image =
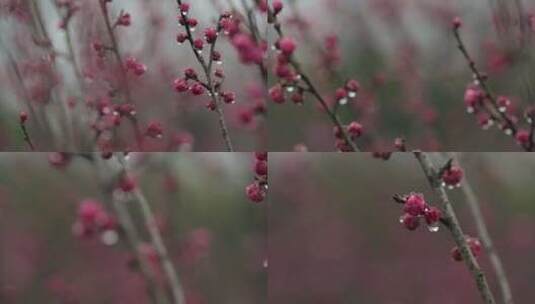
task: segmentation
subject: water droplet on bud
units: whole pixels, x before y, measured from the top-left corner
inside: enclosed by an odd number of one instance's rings
[[[433,232],[438,232],[439,230],[439,225],[437,224],[431,224],[433,225],[428,225],[427,227],[428,231]]]

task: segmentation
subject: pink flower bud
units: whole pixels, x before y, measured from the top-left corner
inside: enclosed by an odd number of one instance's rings
[[[409,195],[406,199],[403,210],[404,210],[404,212],[413,216],[418,216],[423,214],[427,206],[427,204],[424,199],[422,194],[418,194],[414,193]]]
[[[261,202],[265,199],[266,193],[264,187],[263,187],[256,182],[254,182],[246,187],[246,194],[249,199],[253,202],[257,203]]]
[[[462,169],[460,167],[452,165],[451,167],[445,170],[444,171],[441,178],[445,185],[452,187],[458,186],[460,183],[462,179],[464,174]]]
[[[296,47],[296,45],[293,39],[289,37],[283,37],[278,41],[277,45],[280,51],[286,56],[291,56],[294,51],[295,51]]]
[[[185,92],[189,90],[189,86],[188,85],[187,80],[186,80],[182,78],[178,78],[174,80],[173,84],[174,90],[180,93]]]
[[[26,112],[22,111],[19,114],[19,120],[20,124],[25,124],[25,123],[28,119],[28,114]]]

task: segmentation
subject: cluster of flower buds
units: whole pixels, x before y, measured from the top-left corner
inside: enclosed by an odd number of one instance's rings
[[[484,106],[485,94],[478,85],[470,84],[466,89],[464,95],[464,102],[466,109],[468,113],[476,115],[479,124],[483,129],[487,129],[491,127],[494,121],[491,117],[485,110]]]
[[[207,91],[207,85],[200,81],[198,77],[197,72],[192,68],[185,68],[183,75],[185,76],[177,78],[173,81],[173,87],[176,92],[180,93],[184,93],[188,92],[195,96],[200,96],[204,95]],[[224,77],[222,69],[216,69],[214,74],[216,77],[214,88],[215,91],[214,94],[219,95],[220,99],[226,104],[231,104],[235,103],[236,99],[236,93],[229,91],[220,91],[222,80]],[[215,110],[215,105],[211,99],[206,106],[209,110]],[[213,93],[209,92],[207,93],[210,95]]]
[[[488,129],[494,125],[496,118],[491,115],[485,105],[492,102],[484,91],[477,84],[471,84],[466,88],[464,95],[464,101],[467,112],[475,115],[478,123],[482,129]],[[512,114],[514,107],[510,98],[506,96],[498,96],[496,99],[496,103],[497,111],[504,117],[510,121],[507,123],[501,122],[500,127],[506,135],[513,135],[514,131],[515,125],[518,120],[516,116]],[[528,150],[532,149],[533,141],[529,130],[516,128],[516,129],[515,138],[517,143]],[[531,116],[529,107],[524,114],[527,123],[531,126],[533,122],[532,114]]]
[[[397,196],[394,198],[396,202],[403,204],[403,208],[404,214],[400,218],[400,223],[406,228],[411,231],[416,229],[420,226],[420,221],[423,217],[427,225],[429,231],[434,232],[438,231],[439,227],[439,223],[442,216],[441,210],[436,207],[429,205],[425,200],[423,194],[419,193],[411,193],[405,196]]]
[[[92,127],[98,134],[102,134],[109,130],[110,132],[121,124],[121,118],[126,115],[134,115],[135,111],[133,105],[128,104],[118,105],[113,105],[111,98],[107,96],[98,97],[98,98],[87,100],[87,106],[93,109],[97,114],[97,119],[93,122]]]
[[[204,37],[196,37],[193,35],[198,24],[198,20],[190,16],[190,7],[189,3],[179,1],[179,14],[178,19],[179,23],[185,30],[177,34],[176,41],[180,44],[188,42],[193,50],[197,52],[200,63],[211,68],[204,57],[202,57],[202,52],[205,46],[205,43],[214,44],[219,34],[219,29],[211,27],[206,28],[204,32]],[[184,70],[184,76],[176,78],[173,82],[173,87],[176,92],[180,93],[184,93],[188,92],[195,96],[201,96],[205,94],[207,90],[211,88],[200,80],[195,69],[189,67]],[[217,90],[220,86],[225,73],[220,69],[217,69],[214,75],[217,80],[213,88]],[[221,63],[221,54],[212,47],[209,62]],[[215,106],[211,100],[207,107],[214,111]],[[209,92],[210,93],[220,94],[217,92]],[[212,71],[207,72],[212,73]]]
[[[188,26],[191,31],[195,31],[196,27],[198,23],[197,19],[188,16],[188,15],[190,11],[190,7],[189,3],[181,2],[179,2],[179,9],[180,13],[178,17],[178,20],[181,26]]]
[[[493,125],[494,122],[492,118],[485,107],[485,103],[491,102],[485,92],[481,88],[478,84],[471,84],[467,86],[464,95],[464,101],[466,109],[468,113],[476,115],[479,123],[482,128],[486,129]],[[497,105],[497,110],[505,115],[510,115],[513,108],[512,103],[509,97],[505,96],[498,96],[496,101]]]
[[[347,104],[348,100],[351,99],[356,98],[358,92],[360,88],[360,85],[358,81],[351,79],[346,82],[345,87],[341,87],[335,90],[335,98],[336,102],[343,105],[343,104]]]
[[[529,105],[524,112],[524,117],[529,126],[531,131],[524,129],[518,129],[516,135],[515,133],[515,138],[518,144],[525,148],[526,150],[531,151],[535,148],[535,135],[533,130],[535,130],[535,107]]]
[[[184,93],[188,92],[195,96],[201,96],[207,92],[212,98],[212,93],[224,103],[229,104],[235,103],[237,95],[233,92],[220,90],[225,76],[223,70],[219,68],[212,71],[212,63],[222,64],[222,58],[221,53],[214,49],[214,45],[221,32],[233,37],[239,32],[239,22],[233,18],[231,14],[227,13],[222,14],[217,27],[209,27],[204,30],[203,34],[203,38],[197,38],[193,36],[194,30],[198,23],[197,20],[189,16],[190,4],[183,2],[179,2],[179,8],[180,12],[179,19],[179,24],[185,28],[185,31],[178,34],[176,38],[177,42],[181,44],[188,41],[194,51],[198,53],[197,57],[201,64],[205,66],[206,72],[214,75],[206,75],[207,79],[211,79],[213,83],[205,83],[200,80],[196,71],[190,67],[185,69],[182,77],[176,78],[173,82],[173,87],[176,92],[180,93]],[[212,45],[208,59],[202,56],[202,51],[206,44]],[[214,111],[217,107],[213,98],[205,105],[208,110]]]
[[[137,59],[131,56],[125,60],[125,67],[127,71],[132,71],[133,75],[139,76],[143,75],[146,72],[147,68],[145,64],[139,63]]]
[[[148,124],[145,131],[145,135],[148,137],[160,139],[163,137],[163,128],[161,123],[157,121],[152,121],[148,123]]]
[[[274,49],[278,51],[274,68],[274,73],[278,79],[277,83],[272,86],[268,92],[270,99],[277,104],[284,104],[288,98],[294,103],[300,105],[304,103],[304,92],[313,92],[317,98],[317,93],[308,80],[303,81],[303,75],[300,74],[292,57],[298,47],[294,39],[288,36],[282,36],[274,43]],[[352,122],[346,127],[335,126],[334,133],[336,140],[336,148],[340,151],[352,151],[355,149],[349,141],[353,141],[362,135],[363,130],[362,125],[356,122]],[[360,85],[358,81],[350,78],[344,85],[335,90],[334,95],[335,102],[342,105],[347,104],[350,99],[356,98]],[[336,53],[337,49],[336,38],[331,38],[328,44],[329,49]],[[273,9],[274,14],[279,11],[274,8]],[[323,104],[324,100],[320,97],[318,97]]]
[[[254,168],[255,176],[255,180],[250,184],[245,189],[247,197],[253,202],[257,203],[262,202],[265,198],[267,192],[268,184],[268,152],[256,152],[255,155]]]
[[[350,144],[346,140],[341,129],[338,127],[334,127],[333,132],[336,139],[336,148],[340,151],[345,152],[352,151]],[[351,140],[354,141],[361,136],[363,132],[363,128],[361,124],[354,121],[345,127],[345,129]]]
[[[475,70],[473,83],[469,84],[464,93],[464,102],[467,112],[475,115],[478,123],[483,129],[489,129],[496,121],[500,129],[507,135],[514,135],[516,142],[526,150],[531,152],[535,147],[535,140],[533,137],[533,132],[521,128],[517,126],[519,119],[514,112],[514,106],[510,98],[506,96],[499,96],[495,98],[491,95],[486,88],[481,82],[485,81],[488,76],[476,70],[474,63],[467,53],[463,50],[464,46],[459,34],[459,30],[462,26],[462,21],[459,17],[455,17],[452,21],[452,26],[459,44],[472,69]],[[529,106],[524,113],[526,121],[530,127],[530,129],[534,129],[533,116],[533,109]]]
[[[73,226],[73,232],[77,237],[86,238],[90,238],[99,235],[102,242],[107,245],[114,245],[118,240],[118,225],[115,217],[108,213],[100,202],[93,199],[86,199],[81,201],[78,207],[77,218]]]
[[[225,13],[220,16],[219,27],[229,39],[231,44],[236,51],[241,62],[245,64],[255,64],[259,65],[263,64],[264,57],[267,50],[267,42],[259,39],[249,32],[245,31],[245,27],[241,27],[241,20],[229,13]]]
[[[440,177],[442,181],[442,187],[446,186],[450,189],[452,189],[456,187],[460,187],[461,182],[464,175],[463,169],[459,167],[451,164],[448,164],[442,171]]]
[[[466,241],[472,253],[476,258],[480,255],[482,251],[482,247],[480,241],[476,238],[468,236],[465,236]],[[454,261],[462,261],[463,259],[460,250],[456,245],[451,251],[451,256]]]
[[[270,98],[276,103],[281,104],[286,101],[285,91],[289,94],[292,101],[297,104],[303,104],[303,95],[304,89],[299,84],[300,76],[291,65],[290,61],[292,55],[296,49],[296,44],[292,37],[281,37],[275,44],[275,48],[279,51],[274,69],[274,73],[279,79],[278,83],[273,86],[269,91]]]

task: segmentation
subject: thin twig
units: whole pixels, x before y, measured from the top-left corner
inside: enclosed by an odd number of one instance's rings
[[[149,203],[139,188],[137,188],[133,193],[135,198],[141,209],[145,223],[151,237],[152,242],[155,248],[158,252],[162,262],[162,267],[169,281],[169,284],[176,304],[185,304],[185,299],[184,292],[181,286],[178,276],[169,256],[165,245],[161,236],[158,228],[154,221],[155,219]]]
[[[23,138],[24,140],[28,145],[30,147],[31,151],[35,151],[35,147],[29,135],[28,131],[24,122],[21,122],[20,125],[21,130],[23,134]]]
[[[124,231],[128,245],[138,261],[141,273],[147,283],[147,291],[154,303],[162,304],[168,302],[165,293],[159,288],[154,271],[153,271],[147,258],[139,249],[141,244],[143,243],[135,225],[131,215],[126,207],[126,202],[113,195],[115,185],[116,177],[103,176],[109,172],[108,168],[104,168],[104,163],[100,161],[102,159],[95,154],[90,154],[86,155],[79,155],[89,161],[97,171],[97,175],[99,179],[100,188],[105,200],[111,202],[123,231]]]
[[[151,242],[155,249],[157,251],[161,261],[162,267],[167,277],[175,304],[185,304],[185,295],[177,273],[172,263],[160,232],[155,222],[154,214],[148,201],[139,187],[137,187],[132,193],[141,210],[145,226],[149,233],[151,240]],[[118,158],[124,174],[128,174],[128,173],[124,159]]]
[[[461,189],[466,198],[466,202],[474,219],[479,237],[489,257],[491,264],[494,269],[500,288],[504,304],[514,304],[510,286],[501,260],[494,246],[483,217],[479,204],[479,202],[474,191],[469,182],[465,171],[465,175],[461,184]],[[460,156],[453,152],[453,155],[456,159],[457,162],[460,166]]]
[[[147,287],[149,295],[156,303],[166,303],[165,295],[157,286],[155,274],[148,262],[147,259],[139,249],[142,242],[140,238],[131,216],[126,208],[125,202],[114,199],[112,203],[119,221],[128,241],[131,251],[135,253],[136,258],[139,263],[140,270],[148,282]]]
[[[112,45],[111,49],[117,61],[118,61],[120,73],[122,78],[122,82],[124,86],[124,92],[126,103],[133,104],[132,102],[130,88],[128,81],[128,77],[121,54],[117,40],[113,31],[113,27],[111,24],[108,13],[107,2],[103,0],[99,0],[101,11],[105,22],[105,26],[111,43]],[[143,144],[143,136],[141,133],[137,120],[134,116],[130,115],[129,114],[128,118],[134,130],[138,147],[138,148],[142,148]]]
[[[476,284],[481,297],[486,304],[496,304],[495,300],[486,278],[478,263],[469,247],[464,233],[462,230],[452,205],[450,202],[445,190],[441,185],[435,168],[426,153],[415,150],[414,155],[418,161],[431,187],[440,200],[443,212],[443,219],[450,224],[447,226],[454,240],[458,247],[461,255]]]
[[[512,136],[515,136],[518,130],[515,124],[507,115],[507,114],[499,110],[498,102],[496,97],[491,91],[487,83],[487,78],[480,72],[475,63],[475,62],[469,53],[460,35],[459,26],[453,26],[453,33],[457,43],[457,46],[467,62],[469,67],[482,90],[484,91],[485,95],[485,99],[490,101],[489,103],[485,103],[489,115],[495,120],[499,121],[503,124],[504,130],[510,130]],[[521,146],[525,149],[527,148],[524,145]]]

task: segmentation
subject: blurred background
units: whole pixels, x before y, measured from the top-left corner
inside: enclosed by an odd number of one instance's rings
[[[114,103],[122,102],[122,97],[113,88],[120,74],[114,56],[107,51],[105,60],[99,59],[93,44],[111,45],[98,1],[14,0],[1,0],[0,5],[0,132],[0,149],[18,152],[26,149],[19,127],[19,110],[29,113],[28,128],[39,151],[79,151],[96,150],[95,146],[86,146],[91,143],[91,126],[95,120],[95,115],[86,105],[111,95]],[[143,0],[127,1],[115,0],[107,4],[111,24],[123,13],[130,15],[130,26],[117,26],[114,31],[122,59],[132,56],[140,63],[146,65],[146,72],[140,76],[128,75],[128,82],[139,125],[144,128],[149,122],[158,121],[163,127],[163,139],[147,139],[145,150],[154,151],[184,150],[207,151],[225,151],[219,128],[217,114],[206,109],[210,97],[176,93],[172,81],[182,76],[185,68],[194,68],[201,75],[201,68],[188,44],[179,45],[175,38],[180,31],[177,20],[178,10],[176,1],[153,1]],[[265,115],[254,112],[255,107],[264,103],[264,82],[256,67],[241,64],[237,53],[226,38],[218,40],[217,49],[222,55],[223,63],[214,67],[224,69],[226,77],[222,90],[236,92],[236,103],[223,108],[237,151],[250,151],[264,145],[265,137],[261,128]],[[220,13],[233,10],[243,16],[246,10],[254,9],[254,1],[226,1],[196,0],[191,2],[189,17],[199,20],[194,36],[202,38],[205,28],[216,26]],[[133,136],[130,124],[124,121],[114,134],[119,151],[130,145]],[[71,3],[78,8],[69,19],[64,19],[68,14],[61,3]],[[40,22],[48,35],[51,45],[43,44],[39,27]],[[252,15],[261,27],[265,18],[253,11]],[[67,29],[59,28],[62,20],[69,20]],[[76,61],[70,60],[70,45]]]
[[[464,22],[461,33],[468,49],[480,69],[489,75],[489,83],[496,94],[508,96],[513,103],[511,113],[521,118],[524,107],[534,104],[534,64],[535,5],[533,1],[477,0],[453,0],[443,1],[421,0],[283,0],[285,7],[279,16],[286,33],[297,41],[296,56],[323,96],[333,104],[335,89],[344,85],[344,81],[351,78],[356,79],[362,84],[358,98],[339,109],[339,116],[345,124],[355,120],[364,125],[364,136],[357,142],[364,151],[392,149],[395,137],[405,137],[412,146],[435,151],[516,151],[520,150],[514,141],[496,128],[484,132],[478,125],[476,117],[467,114],[463,101],[464,91],[472,79],[472,74],[457,47],[451,29],[451,19],[458,15]],[[290,101],[282,105],[270,103],[268,126],[270,137],[270,151],[288,151],[302,143],[312,151],[331,151],[335,149],[331,122],[313,98],[307,98],[302,106],[295,105]],[[271,79],[270,86],[274,85],[275,79]]]
[[[509,113],[522,120],[522,111],[535,101],[533,84],[535,13],[534,2],[526,0],[453,0],[443,1],[420,0],[282,0],[284,7],[279,17],[285,32],[297,41],[297,59],[324,97],[332,104],[335,90],[351,77],[362,83],[359,97],[337,111],[344,124],[356,120],[364,125],[364,134],[358,144],[365,151],[392,149],[395,137],[405,137],[410,145],[428,150],[483,151],[518,151],[518,145],[495,127],[483,132],[475,116],[467,114],[463,102],[464,91],[473,79],[468,67],[456,46],[451,30],[451,18],[458,16],[463,19],[462,38],[479,68],[488,75],[493,92],[509,97],[513,104]],[[56,4],[69,1],[46,0],[42,1],[2,0],[0,9],[0,149],[18,151],[26,149],[19,126],[19,111],[35,106],[36,114],[29,113],[28,128],[39,150],[74,150],[81,147],[92,149],[90,127],[94,119],[85,104],[98,101],[109,92],[118,68],[112,59],[100,64],[93,48],[95,42],[108,43],[102,15],[96,2],[73,0],[81,8],[71,17],[67,30],[58,29],[65,11]],[[139,125],[145,127],[155,120],[163,125],[163,139],[147,139],[145,150],[175,150],[222,151],[223,147],[216,115],[206,110],[207,98],[178,94],[172,88],[173,81],[187,67],[199,68],[189,46],[176,44],[177,26],[176,1],[115,1],[108,4],[110,19],[114,22],[121,12],[130,14],[131,25],[116,28],[115,33],[123,57],[132,56],[148,68],[141,77],[128,76]],[[228,39],[221,39],[219,44],[226,76],[224,88],[237,94],[236,104],[225,106],[227,120],[237,150],[291,151],[304,145],[313,151],[333,151],[334,145],[331,123],[314,100],[307,98],[301,107],[288,102],[283,105],[268,103],[269,120],[263,112],[266,104],[264,80],[257,66],[243,64]],[[261,38],[273,43],[277,36],[265,23],[265,13],[255,8],[254,0],[199,0],[192,2],[190,16],[200,19],[196,34],[200,37],[207,26],[213,26],[220,13],[229,10],[237,12],[246,20],[246,9],[250,9],[258,25]],[[114,134],[114,148],[131,146],[132,132],[129,123],[123,123]],[[36,8],[52,45],[39,41],[35,24]],[[80,83],[68,55],[70,40],[85,88],[80,91]],[[268,52],[269,86],[273,85],[274,52]]]
[[[429,232],[423,225],[415,231],[408,231],[398,222],[403,209],[391,199],[394,194],[407,194],[413,191],[423,193],[428,203],[437,204],[437,199],[429,190],[429,186],[416,160],[410,153],[395,153],[389,161],[378,160],[363,152],[351,155],[328,153],[270,153],[270,179],[269,248],[270,266],[269,277],[269,302],[281,304],[350,303],[412,304],[429,303],[441,304],[464,303],[481,303],[474,283],[464,264],[451,260],[450,251],[455,245],[448,231]],[[532,262],[535,249],[535,191],[532,186],[535,175],[535,156],[528,153],[463,153],[461,163],[480,203],[488,229],[503,263],[510,282],[515,303],[529,303],[535,296],[531,283],[535,278],[535,267]],[[477,237],[473,219],[460,189],[447,190],[465,233]],[[496,280],[487,256],[484,252],[478,259],[498,300],[500,295]]]
[[[97,199],[112,215],[114,209],[99,187],[99,176],[90,162],[85,158],[75,157],[60,165],[47,153],[0,153],[0,303],[149,303],[143,279],[132,262],[132,255],[121,233],[118,242],[104,242],[104,236],[82,237],[74,233],[80,202],[86,199]],[[264,266],[266,251],[266,221],[264,205],[250,203],[245,194],[245,187],[254,177],[252,169],[253,156],[249,154],[199,153],[163,153],[159,154],[131,154],[129,161],[137,163],[138,182],[154,211],[155,219],[184,288],[188,304],[219,303],[266,303],[266,272]],[[138,208],[131,202],[126,202],[143,239],[148,240],[148,235],[143,230]]]

